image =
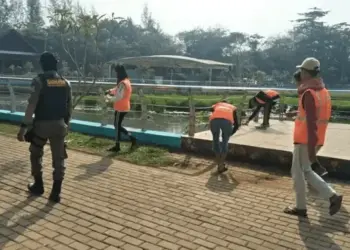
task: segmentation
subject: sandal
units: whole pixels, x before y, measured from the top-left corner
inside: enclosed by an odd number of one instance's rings
[[[308,217],[307,214],[307,210],[305,209],[298,209],[295,207],[290,206],[284,209],[284,213],[291,215],[303,217]]]

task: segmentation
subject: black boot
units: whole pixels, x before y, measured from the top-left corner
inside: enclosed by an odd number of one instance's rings
[[[120,147],[120,143],[116,143],[116,145],[108,149],[109,152],[119,152],[121,150]]]
[[[137,142],[135,137],[134,136],[130,136],[131,144],[130,150],[134,150],[136,148],[136,144]]]
[[[43,194],[44,192],[44,188],[42,176],[34,176],[34,183],[32,183],[28,184],[28,191],[33,195],[37,195],[39,196]]]
[[[60,196],[62,184],[62,181],[54,181],[53,184],[51,193],[49,197],[49,200],[53,202],[58,203],[60,202]]]

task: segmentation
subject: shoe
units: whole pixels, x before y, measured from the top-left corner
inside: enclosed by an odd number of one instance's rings
[[[228,169],[225,164],[221,164],[223,165],[219,165],[218,168],[217,173],[220,174],[221,174],[227,171]]]
[[[330,202],[329,213],[331,216],[335,215],[340,209],[342,205],[343,196],[341,195],[334,195],[334,196],[330,198]]]
[[[32,183],[28,184],[28,191],[33,195],[37,195],[39,196],[43,194],[44,192],[44,188],[42,176],[36,176],[38,177],[34,177],[34,183]]]
[[[307,216],[308,218],[307,214],[307,210],[305,209],[297,209],[296,207],[290,206],[284,209],[284,213],[291,215],[302,217],[306,218]]]
[[[134,136],[130,136],[131,144],[130,150],[134,150],[135,149],[137,144],[136,145],[137,141],[136,138]]]
[[[60,196],[62,184],[62,181],[54,181],[52,188],[51,195],[50,193],[49,200],[56,203],[59,203],[61,199]]]
[[[264,130],[268,128],[269,127],[271,126],[268,124],[267,125],[261,124],[260,126],[256,126],[256,129]]]
[[[122,149],[120,149],[120,144],[119,143],[114,146],[108,149],[109,152],[118,152]]]

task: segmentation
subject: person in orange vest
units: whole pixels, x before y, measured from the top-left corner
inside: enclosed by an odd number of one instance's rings
[[[256,117],[261,109],[261,108],[265,108],[264,109],[263,123],[259,126],[256,128],[261,129],[265,129],[270,126],[269,123],[270,116],[273,106],[277,103],[280,98],[280,96],[278,92],[274,90],[268,90],[264,91],[259,91],[254,97],[249,100],[249,109],[251,109],[255,107],[255,109],[251,115],[246,121],[243,125],[248,125],[250,121]]]
[[[343,197],[339,195],[317,174],[312,169],[323,169],[316,157],[317,152],[324,144],[328,122],[331,116],[331,99],[329,93],[320,77],[320,62],[314,58],[306,58],[301,65],[296,67],[300,70],[300,82],[298,87],[299,101],[298,111],[294,127],[294,145],[292,166],[291,171],[294,184],[294,188],[296,193],[296,205],[287,207],[283,212],[292,215],[307,217],[306,186],[305,180],[317,191],[330,201],[329,214],[334,215],[340,210]]]
[[[222,101],[217,103],[212,106],[212,113],[209,119],[210,120],[209,124],[210,128],[213,138],[213,150],[215,154],[216,162],[218,168],[217,170],[219,174],[223,173],[228,170],[224,163],[228,152],[229,137],[235,134],[239,127],[239,124],[236,112],[236,107],[230,104],[225,100]],[[222,141],[220,146],[220,131],[222,136]]]
[[[120,152],[120,147],[121,133],[125,134],[130,138],[131,142],[131,150],[136,146],[136,138],[122,126],[123,119],[130,110],[131,106],[130,102],[132,93],[132,87],[126,71],[123,65],[116,65],[115,69],[117,77],[117,86],[111,89],[106,92],[107,96],[106,96],[108,101],[114,102],[113,106],[115,111],[114,118],[114,125],[116,132],[116,144],[111,148],[107,151]]]

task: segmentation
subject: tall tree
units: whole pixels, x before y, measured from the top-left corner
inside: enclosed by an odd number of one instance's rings
[[[26,27],[28,32],[32,33],[37,34],[41,33],[44,25],[45,23],[42,16],[42,10],[40,0],[27,0],[27,22]]]

